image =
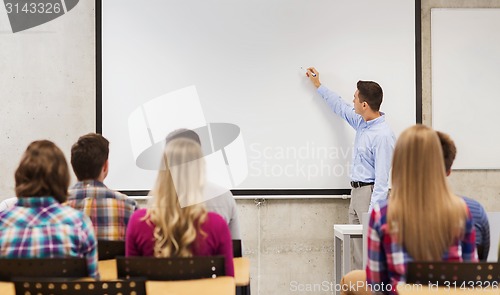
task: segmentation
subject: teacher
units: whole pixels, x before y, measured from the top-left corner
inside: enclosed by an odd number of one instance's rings
[[[349,211],[349,224],[359,224],[363,213],[369,212],[375,203],[387,198],[389,187],[389,175],[395,142],[395,136],[386,122],[384,113],[379,111],[383,96],[383,91],[378,83],[371,81],[358,81],[353,101],[354,106],[350,105],[337,94],[322,85],[319,78],[320,74],[313,66],[307,69],[306,75],[312,82],[331,110],[346,121],[356,132],[350,173],[352,190]],[[353,261],[353,269],[362,269],[362,239],[355,239],[353,243],[354,256]]]

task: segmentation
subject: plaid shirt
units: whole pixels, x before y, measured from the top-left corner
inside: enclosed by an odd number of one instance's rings
[[[137,205],[135,201],[130,199],[125,195],[109,189],[101,182],[94,180],[79,181],[70,189],[67,204],[72,207],[83,212],[90,217],[98,240],[125,240],[126,228],[131,215],[137,209]]]
[[[89,218],[82,213],[66,206],[62,205],[52,197],[20,197],[14,207],[0,213],[0,256],[8,258],[40,258],[63,257],[86,257],[89,276],[98,278],[97,259],[97,244]]]
[[[387,201],[383,201],[376,204],[371,213],[370,221],[368,231],[368,261],[366,269],[367,283],[373,286],[378,285],[373,290],[385,290],[384,294],[397,294],[396,287],[399,282],[405,282],[406,267],[407,263],[413,260],[407,251],[399,244],[395,241],[395,237],[390,235],[387,222]],[[472,261],[474,262],[478,260],[475,244],[475,232],[470,213],[466,221],[464,237],[456,242],[444,253],[442,261]]]

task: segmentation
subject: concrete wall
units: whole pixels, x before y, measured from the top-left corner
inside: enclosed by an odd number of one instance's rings
[[[14,173],[22,154],[30,142],[37,139],[51,139],[68,155],[71,146],[81,134],[95,131],[95,47],[94,2],[86,0],[79,3],[75,8],[59,18],[37,27],[17,33],[12,33],[4,5],[0,5],[0,102],[2,106],[0,110],[0,198],[14,196]]]
[[[12,34],[1,9],[0,12],[0,100],[3,106],[0,110],[0,157],[1,161],[0,178],[0,198],[13,196],[13,174],[22,153],[30,141],[41,138],[53,139],[68,155],[69,148],[79,135],[95,130],[94,1],[80,1],[77,7],[59,19],[22,33]],[[331,292],[294,292],[292,288],[331,281],[333,276],[333,224],[347,223],[348,200],[338,199],[309,199],[305,200],[268,200],[257,204],[254,200],[237,200],[243,234],[244,254],[251,259],[252,294],[327,294]],[[450,182],[456,192],[476,198],[490,211],[500,211],[500,171],[453,171]],[[430,7],[500,7],[500,1],[442,1],[422,0],[423,115],[425,124],[431,124],[430,57]]]

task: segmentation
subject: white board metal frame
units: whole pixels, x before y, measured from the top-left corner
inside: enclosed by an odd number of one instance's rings
[[[275,158],[280,148],[293,147],[298,154],[304,147],[312,146],[318,149],[333,147],[347,152],[340,161],[326,162],[330,167],[349,167],[348,149],[352,148],[353,130],[329,111],[298,68],[315,64],[321,72],[322,82],[340,93],[347,101],[351,100],[357,80],[375,80],[383,86],[385,94],[382,110],[388,114],[388,120],[397,134],[410,125],[421,121],[420,28],[420,1],[408,2],[395,0],[373,1],[320,1],[313,6],[303,10],[302,1],[257,1],[252,4],[268,8],[260,11],[249,6],[237,7],[242,13],[258,15],[268,26],[246,25],[248,29],[254,29],[260,34],[256,40],[273,52],[269,55],[250,55],[261,47],[254,47],[249,51],[244,50],[244,46],[255,46],[255,41],[246,43],[243,37],[217,48],[216,42],[228,34],[235,37],[246,27],[239,27],[232,31],[222,30],[225,24],[220,17],[203,15],[224,8],[203,6],[225,1],[203,1],[194,14],[214,23],[204,22],[206,29],[221,30],[205,38],[219,38],[212,43],[209,39],[204,42],[185,41],[215,47],[209,53],[219,52],[224,46],[229,47],[225,56],[243,54],[209,66],[210,62],[196,70],[196,75],[177,66],[162,72],[166,76],[141,79],[154,64],[142,64],[142,55],[157,56],[157,62],[163,66],[174,61],[158,54],[158,41],[140,42],[159,38],[158,34],[142,28],[124,31],[120,24],[108,20],[108,25],[119,29],[111,34],[106,25],[106,8],[121,11],[128,2],[138,4],[134,1],[119,1],[120,5],[113,6],[112,0],[106,1],[96,0],[97,42],[97,96],[96,109],[97,131],[111,139],[110,161],[116,172],[111,171],[107,181],[110,186],[132,195],[142,195],[151,186],[151,182],[139,185],[133,183],[144,171],[136,171],[120,163],[130,161],[116,156],[114,146],[126,151],[127,129],[115,133],[116,126],[124,126],[124,119],[115,126],[109,126],[109,113],[126,115],[131,110],[115,108],[133,97],[143,97],[135,104],[137,106],[165,93],[179,89],[180,85],[190,86],[184,78],[189,75],[193,81],[200,81],[199,76],[225,78],[226,74],[238,72],[235,61],[247,59],[243,64],[250,69],[254,64],[253,81],[240,72],[242,79],[216,85],[215,90],[226,85],[229,94],[241,90],[247,91],[253,87],[262,88],[262,93],[287,90],[299,94],[281,96],[273,95],[263,116],[265,123],[277,128],[282,144],[275,142],[276,134],[257,126],[252,134],[248,127],[256,120],[238,121],[247,117],[260,107],[249,105],[250,99],[242,99],[243,108],[230,103],[231,95],[222,100],[224,111],[220,112],[220,106],[211,101],[217,91],[206,91],[212,83],[196,83],[208,121],[229,121],[241,126],[245,141],[251,144],[247,149],[259,147],[273,151]],[[233,190],[234,195],[273,195],[286,197],[311,195],[340,197],[349,193],[349,182],[348,168],[341,175],[303,183],[299,175],[282,175],[276,179],[265,178],[250,180]],[[184,21],[171,31],[178,30],[177,41],[192,35],[204,25]],[[106,80],[112,73],[121,77],[129,75],[140,81],[114,81],[114,91]],[[304,111],[306,118],[292,120],[282,111],[290,106],[294,112]],[[291,167],[296,161],[293,155],[283,161],[271,162],[271,167]],[[122,37],[126,41],[113,48],[106,43],[110,35]],[[187,67],[210,60],[209,55],[196,54]],[[130,46],[144,49],[143,54],[137,58],[124,52]],[[274,40],[279,38],[292,45],[298,47],[273,47]],[[153,89],[152,85],[175,80],[176,86]],[[320,167],[317,158],[297,165]],[[151,16],[141,21],[155,23],[157,19],[144,9],[143,16]],[[112,91],[121,95],[122,101],[108,101]],[[278,34],[266,33],[270,23],[276,25]],[[136,7],[128,21],[134,22],[133,15],[140,15],[142,7]],[[177,54],[188,54],[189,48],[173,48]],[[108,64],[107,58],[117,54],[126,64],[117,59]],[[331,3],[345,9],[320,9]],[[308,134],[316,134],[309,139],[293,142],[297,138],[303,138]],[[232,19],[233,23],[249,21],[240,17]],[[406,50],[397,51],[395,44],[403,46]],[[180,3],[169,2],[176,10]],[[154,179],[153,172],[144,179]],[[140,5],[160,3],[152,1]],[[262,134],[268,138],[260,140]],[[261,13],[269,14],[266,19]],[[124,174],[126,179],[119,183]],[[287,59],[280,56],[289,54]],[[279,28],[286,24],[289,28]]]

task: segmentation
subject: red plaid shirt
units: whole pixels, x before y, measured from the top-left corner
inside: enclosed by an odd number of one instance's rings
[[[366,269],[367,283],[371,285],[373,290],[380,291],[385,294],[397,294],[396,287],[398,283],[405,282],[406,266],[408,262],[413,261],[413,259],[405,249],[395,241],[395,237],[390,235],[387,222],[387,210],[388,206],[387,201],[382,201],[374,206],[371,214],[368,232],[368,261]],[[444,254],[442,260],[445,261],[478,261],[475,243],[475,231],[472,219],[469,213],[466,222],[465,233],[462,239],[455,242]]]

